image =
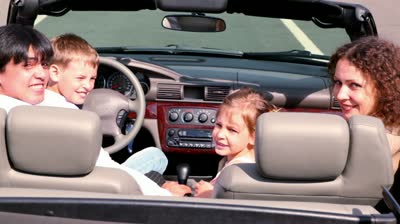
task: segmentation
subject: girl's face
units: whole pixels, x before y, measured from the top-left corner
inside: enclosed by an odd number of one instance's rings
[[[374,85],[359,69],[355,67],[352,63],[345,59],[340,59],[337,64],[335,73],[334,78],[334,84],[333,93],[335,97],[339,102],[343,113],[345,118],[348,119],[353,115],[361,114],[362,115],[369,115],[373,110],[375,106],[376,102],[376,89]]]
[[[254,134],[255,133],[251,134],[242,116],[242,112],[240,108],[232,107],[222,106],[217,117],[215,126],[212,133],[213,139],[215,143],[215,147],[216,153],[222,156],[227,156],[228,160],[229,161],[240,155],[244,154],[253,149],[254,145]]]

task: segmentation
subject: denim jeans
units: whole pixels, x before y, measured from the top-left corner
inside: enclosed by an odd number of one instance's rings
[[[161,174],[163,174],[168,164],[168,160],[164,153],[159,148],[153,147],[148,147],[144,149],[135,153],[128,158],[122,165],[130,168],[140,172],[144,174],[149,172],[151,171],[155,171]]]

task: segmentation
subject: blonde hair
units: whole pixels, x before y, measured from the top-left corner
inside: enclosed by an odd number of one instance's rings
[[[82,60],[86,63],[90,64],[94,67],[98,67],[99,63],[99,56],[97,52],[87,41],[80,37],[76,35],[71,33],[67,33],[54,38],[51,41],[54,52],[52,63],[62,67],[66,67],[71,61],[78,60]]]
[[[276,112],[280,110],[280,108],[278,108],[274,105],[268,102],[265,98],[262,93],[259,92],[254,89],[248,87],[244,87],[233,92],[224,98],[223,102],[220,106],[219,110],[217,112],[216,117],[223,108],[229,107],[233,107],[240,108],[242,112],[242,117],[245,122],[250,133],[254,133],[256,125],[256,121],[258,117],[263,113],[268,112]]]

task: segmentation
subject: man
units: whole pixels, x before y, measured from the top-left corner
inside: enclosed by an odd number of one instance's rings
[[[45,93],[49,78],[48,67],[53,55],[53,50],[50,41],[40,32],[30,27],[15,24],[0,27],[0,107],[8,111],[12,108],[19,105],[36,105],[43,102],[46,105],[51,106],[51,104],[46,104]],[[144,195],[163,195],[167,196],[172,194],[178,196],[182,196],[192,191],[189,187],[172,183],[166,186],[165,189],[161,188],[155,183],[142,174],[134,170],[122,166],[111,159],[107,152],[101,149],[99,158],[96,165],[100,166],[117,168],[125,170],[135,179]],[[63,105],[57,104],[58,108]]]
[[[0,103],[1,107],[7,110],[17,105],[26,104],[36,105],[44,100],[44,93],[48,80],[48,76],[47,71],[49,62],[53,55],[53,50],[47,38],[43,35],[33,29],[16,25],[14,25],[0,28]]]

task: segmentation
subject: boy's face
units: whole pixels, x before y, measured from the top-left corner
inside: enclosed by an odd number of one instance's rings
[[[60,68],[60,73],[58,77],[58,84],[59,93],[65,97],[68,102],[75,104],[80,105],[84,103],[85,99],[91,90],[93,90],[96,77],[97,77],[97,66],[93,68],[93,65],[86,63],[81,60],[74,60],[69,63],[65,68]]]
[[[23,61],[18,64],[14,64],[14,60],[13,59],[8,62],[5,67],[5,71],[0,73],[0,94],[6,95],[34,105],[39,103],[43,101],[44,97],[44,91],[47,85],[49,77],[48,70],[48,64],[41,62],[41,58],[37,56],[32,48],[29,48],[27,62]]]

